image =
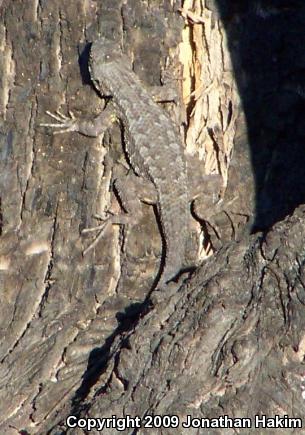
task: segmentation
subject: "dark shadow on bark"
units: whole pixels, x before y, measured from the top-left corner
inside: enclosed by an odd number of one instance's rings
[[[92,83],[89,70],[89,61],[90,51],[92,43],[88,43],[90,44],[87,44],[83,47],[79,47],[79,64],[80,72],[82,79],[84,85],[89,85],[93,86]]]
[[[289,214],[300,204],[305,203],[305,160],[304,145],[305,131],[304,126],[305,104],[305,56],[304,52],[305,38],[305,3],[297,0],[266,0],[232,2],[217,0],[219,11],[228,36],[229,47],[247,123],[249,143],[256,190],[256,214],[253,230],[266,229]],[[233,6],[235,14],[231,15]]]
[[[88,360],[87,368],[83,375],[82,383],[76,392],[72,400],[71,414],[76,415],[83,411],[83,408],[81,404],[88,394],[92,386],[95,385],[98,379],[106,369],[107,363],[111,356],[109,352],[112,345],[116,337],[120,336],[126,332],[131,331],[133,327],[137,324],[141,316],[144,316],[150,308],[150,303],[148,299],[142,303],[134,303],[125,309],[125,312],[117,314],[118,327],[114,331],[105,341],[105,344],[100,348],[96,348],[91,351]],[[99,394],[103,394],[101,390]],[[124,348],[124,343],[122,345]]]

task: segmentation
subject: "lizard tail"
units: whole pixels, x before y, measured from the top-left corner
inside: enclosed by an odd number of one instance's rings
[[[187,235],[188,210],[184,201],[181,201],[181,197],[173,198],[169,202],[170,207],[166,207],[165,210],[160,207],[160,212],[161,224],[163,236],[164,248],[163,263],[159,279],[158,286],[166,285],[169,281],[174,280],[183,269],[185,269],[185,254]],[[161,199],[160,204],[164,203]]]

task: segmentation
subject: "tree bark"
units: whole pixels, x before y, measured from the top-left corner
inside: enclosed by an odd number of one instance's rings
[[[87,433],[85,428],[67,428],[67,415],[79,418],[138,416],[143,422],[146,415],[179,417],[179,426],[166,429],[166,418],[149,433],[199,433],[197,428],[184,428],[182,424],[189,414],[192,418],[247,417],[254,423],[255,415],[301,417],[304,413],[304,318],[303,314],[304,212],[303,206],[273,227],[249,236],[245,228],[257,210],[255,177],[251,170],[251,147],[247,135],[247,111],[243,111],[239,79],[244,69],[236,61],[232,40],[238,21],[247,13],[262,14],[261,10],[245,11],[242,6],[225,14],[223,2],[163,0],[146,1],[128,0],[27,2],[5,0],[0,2],[2,43],[0,103],[2,116],[0,140],[0,353],[1,357],[0,430],[4,434]],[[96,225],[95,214],[121,210],[111,187],[112,171],[107,167],[105,156],[110,155],[116,172],[124,171],[121,130],[116,126],[103,138],[92,139],[73,133],[56,135],[39,124],[48,121],[46,111],[72,112],[78,117],[91,117],[103,110],[104,102],[92,87],[87,67],[88,47],[100,34],[123,42],[123,48],[133,61],[133,67],[146,87],[169,84],[175,88],[178,103],[163,104],[179,127],[185,140],[186,150],[207,173],[220,173],[223,179],[222,206],[203,211],[207,218],[194,232],[204,232],[202,264],[191,276],[181,281],[176,291],[157,303],[153,293],[148,297],[159,267],[161,251],[161,239],[152,207],[144,206],[144,218],[129,232],[114,226],[86,256],[82,254],[94,238],[82,235],[82,230]],[[147,433],[150,429],[128,427],[126,433]],[[227,428],[204,429],[206,433],[228,433]],[[118,433],[118,427],[110,427],[107,433]]]

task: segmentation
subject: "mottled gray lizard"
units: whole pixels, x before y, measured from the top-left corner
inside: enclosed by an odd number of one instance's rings
[[[88,136],[97,136],[105,131],[116,118],[121,122],[124,132],[125,152],[128,162],[134,173],[128,176],[128,183],[117,180],[115,186],[122,200],[123,205],[127,212],[132,212],[109,217],[107,223],[118,224],[132,223],[132,213],[140,214],[139,199],[156,204],[161,224],[165,248],[164,266],[158,284],[160,288],[170,281],[185,267],[185,251],[189,234],[190,206],[192,198],[189,197],[188,180],[184,150],[179,132],[167,113],[155,102],[131,68],[129,59],[123,54],[117,45],[107,39],[101,38],[92,44],[89,65],[90,74],[94,85],[101,95],[111,97],[113,105],[107,105],[106,109],[92,121],[76,120],[71,112],[69,118],[57,112],[57,114],[46,112],[60,123],[53,124],[40,124],[49,127],[63,127],[55,133],[75,131]],[[125,198],[121,193],[124,185],[129,187],[125,191]],[[143,192],[142,197],[134,198],[138,191]],[[134,186],[141,184],[141,190]]]

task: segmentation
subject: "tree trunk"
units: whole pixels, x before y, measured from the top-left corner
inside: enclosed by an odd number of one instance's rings
[[[264,9],[257,4],[229,7],[230,2],[165,0],[41,1],[2,0],[1,5],[1,73],[0,104],[2,113],[0,159],[0,353],[1,357],[0,432],[5,434],[86,433],[86,428],[68,427],[67,415],[76,416],[68,422],[73,426],[78,418],[110,418],[108,433],[117,433],[127,421],[117,419],[129,415],[131,419],[125,433],[198,433],[198,428],[184,428],[188,418],[210,419],[217,426],[203,431],[210,434],[239,432],[239,419],[221,426],[221,416],[248,418],[255,429],[255,415],[301,417],[304,413],[304,294],[303,275],[305,208],[301,205],[291,216],[271,227],[277,221],[293,211],[305,199],[292,186],[302,180],[301,145],[305,130],[298,124],[303,108],[302,67],[297,60],[277,75],[277,87],[268,81],[273,70],[262,54],[255,59],[261,66],[259,75],[242,49],[253,37],[253,21],[263,22],[271,36],[286,19],[302,45],[304,16],[295,6]],[[161,238],[152,207],[143,205],[143,218],[129,230],[114,225],[87,254],[82,255],[96,235],[84,235],[81,230],[98,225],[94,215],[120,211],[120,205],[111,187],[113,175],[125,171],[121,129],[117,125],[102,138],[93,139],[73,133],[55,135],[40,123],[51,122],[45,111],[73,112],[77,117],[93,117],[104,108],[104,103],[91,84],[88,69],[88,44],[102,35],[122,42],[123,49],[133,61],[133,68],[146,87],[170,85],[177,95],[176,101],[162,104],[181,130],[187,152],[206,173],[220,173],[223,180],[220,203],[203,210],[204,221],[193,230],[201,243],[198,250],[202,265],[189,277],[185,275],[175,291],[158,299],[151,289],[159,268],[161,252]],[[292,134],[294,158],[275,146],[284,131]],[[292,50],[284,37],[280,46],[274,41],[275,56]],[[274,110],[267,110],[266,96],[273,95]],[[250,223],[264,231],[249,235]],[[114,166],[108,167],[106,156],[110,156]],[[291,171],[283,172],[287,160]],[[256,432],[266,433],[257,423]],[[141,420],[142,428],[134,427]]]

